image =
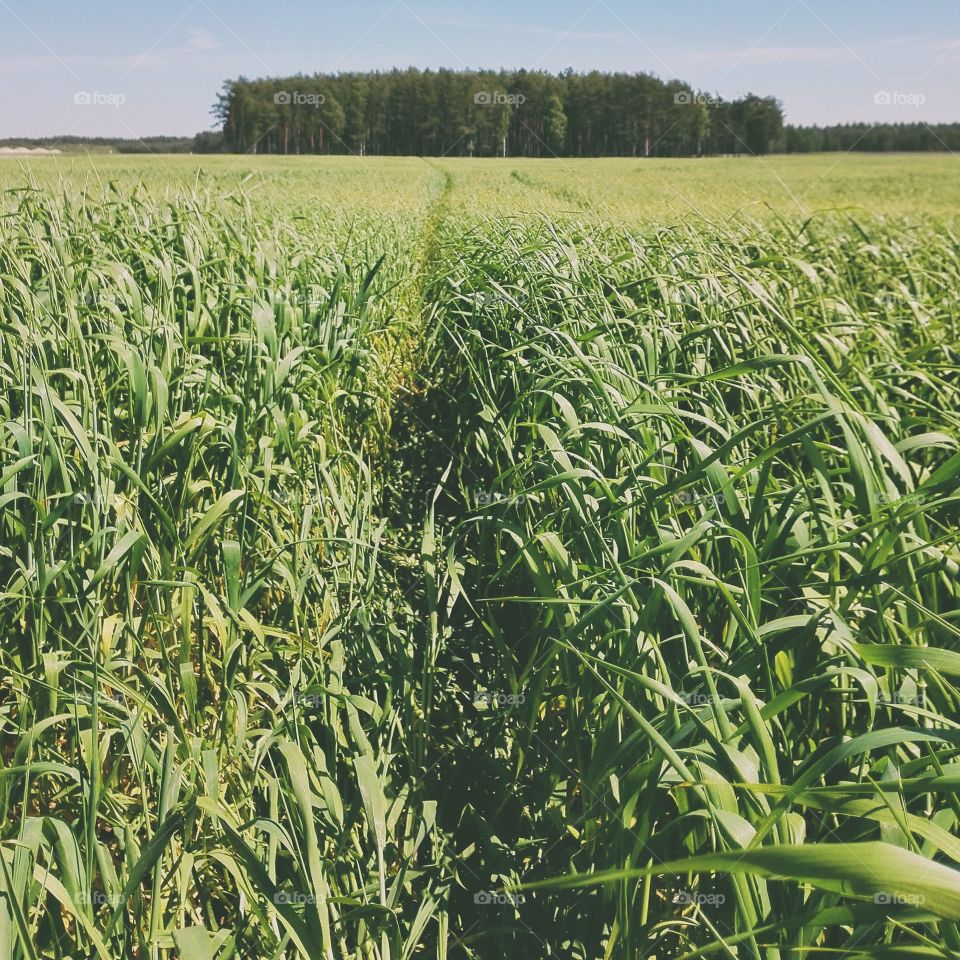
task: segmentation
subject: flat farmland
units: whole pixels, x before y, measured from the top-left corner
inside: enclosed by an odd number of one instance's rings
[[[960,723],[960,448],[958,170],[955,156],[834,155],[686,160],[522,160],[76,156],[0,160],[0,868],[0,957],[386,958],[800,956],[951,957],[960,949]]]
[[[956,219],[960,206],[960,165],[952,154],[843,154],[839,153],[748,158],[545,160],[369,157],[361,160],[350,157],[64,155],[38,159],[0,158],[0,183],[13,186],[33,182],[48,190],[88,188],[111,181],[129,188],[138,183],[147,184],[153,197],[187,189],[210,187],[223,192],[242,187],[244,194],[294,206],[305,203],[354,212],[412,212],[435,195],[449,175],[458,212],[509,215],[536,213],[604,218],[615,224],[635,226],[699,216],[706,218],[790,219],[828,211],[914,218]]]

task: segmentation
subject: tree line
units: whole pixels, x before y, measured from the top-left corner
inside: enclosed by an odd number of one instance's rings
[[[883,152],[913,152],[960,151],[960,123],[930,125],[923,123],[871,124],[859,123],[824,127],[814,126],[802,127],[786,126],[784,152],[795,153],[834,151]]]
[[[513,71],[411,70],[228,80],[212,109],[223,130],[222,148],[231,152],[286,154],[571,157],[663,157],[732,154],[763,154],[777,148],[783,141],[783,111],[777,99],[750,94],[734,102],[699,92],[679,80],[664,81],[650,74]]]

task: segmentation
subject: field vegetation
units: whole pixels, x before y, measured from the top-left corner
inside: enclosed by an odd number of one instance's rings
[[[957,197],[949,158],[832,157],[738,161],[552,161],[122,158],[7,162],[0,177],[0,958],[407,960],[411,958],[954,958],[960,955],[960,607],[960,419]]]

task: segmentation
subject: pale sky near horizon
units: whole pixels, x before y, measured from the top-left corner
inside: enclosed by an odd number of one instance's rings
[[[960,0],[713,0],[674,0],[667,4],[645,0],[486,0],[482,3],[411,0],[355,0],[350,4],[280,0],[269,6],[249,0],[174,0],[161,4],[114,0],[72,4],[62,0],[0,0],[0,73],[5,81],[0,99],[0,138],[69,134],[91,136],[189,135],[213,125],[210,109],[225,78],[409,67],[565,69],[652,72],[665,79],[679,78],[704,91],[732,98],[750,92],[782,99],[788,122],[825,124],[851,121],[960,122]]]

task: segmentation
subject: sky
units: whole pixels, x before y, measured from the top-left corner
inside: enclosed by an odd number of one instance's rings
[[[0,137],[190,135],[215,126],[210,110],[225,79],[408,67],[563,69],[650,72],[664,79],[680,78],[705,92],[732,98],[751,92],[781,99],[789,123],[960,121],[960,0],[655,0],[430,0],[275,0],[270,4],[248,0],[83,0],[0,0]]]

